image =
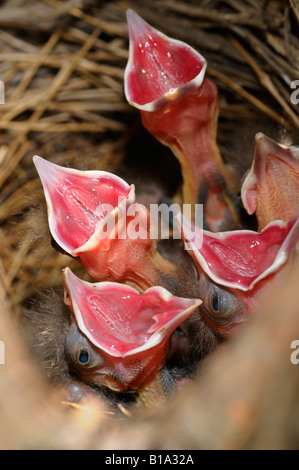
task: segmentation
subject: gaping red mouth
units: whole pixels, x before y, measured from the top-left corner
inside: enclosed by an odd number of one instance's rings
[[[278,270],[292,257],[299,239],[299,213],[287,222],[279,220],[272,222],[261,232],[256,232],[249,230],[237,230],[229,232],[215,233],[209,232],[193,226],[187,219],[183,218],[183,225],[180,221],[180,217],[177,217],[185,243],[197,265],[217,284],[245,291],[251,290],[261,279]]]
[[[173,331],[201,304],[200,300],[175,297],[163,287],[154,287],[147,290],[142,294],[129,286],[112,282],[103,282],[94,284],[81,280],[67,268],[63,271],[63,280],[65,291],[65,302],[70,305],[80,329],[95,346],[114,357],[124,357],[138,353],[146,355],[147,351],[155,347],[168,338]]]
[[[171,95],[176,89],[196,79],[197,86],[203,80],[206,66],[206,62],[204,58],[188,45],[180,41],[168,37],[152,27],[140,17],[133,10],[128,10],[127,16],[129,29],[130,43],[129,59],[125,73],[125,89],[127,100],[136,106],[146,110],[150,110],[150,104],[167,94]]]
[[[76,257],[76,250],[83,247],[88,243],[90,249],[99,237],[99,233],[112,213],[118,209],[119,204],[129,204],[135,201],[134,187],[128,185],[125,181],[113,174],[102,171],[81,171],[62,167],[35,156],[34,161],[43,185],[48,208],[48,217],[51,234],[60,247]]]

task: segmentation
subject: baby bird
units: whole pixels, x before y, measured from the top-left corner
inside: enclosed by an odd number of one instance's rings
[[[81,373],[100,386],[105,386],[112,390],[119,392],[128,391],[137,391],[146,384],[153,381],[153,377],[160,373],[166,357],[170,334],[201,304],[201,300],[175,297],[165,289],[157,286],[148,289],[142,294],[127,285],[111,282],[91,283],[81,280],[67,268],[63,271],[63,280],[65,292],[65,302],[69,305],[78,328],[98,350],[95,362],[88,356],[81,360],[82,366],[89,366]],[[78,348],[75,357],[80,354]],[[72,331],[71,338],[75,337]]]
[[[205,223],[214,231],[235,228],[239,223],[239,215],[235,206],[237,201],[233,194],[235,189],[231,172],[222,160],[216,140],[218,113],[218,92],[216,86],[205,75],[207,64],[205,58],[187,44],[168,37],[152,27],[130,9],[127,14],[130,40],[129,58],[125,72],[125,94],[129,103],[140,110],[144,127],[158,140],[170,148],[180,162],[183,178],[182,203],[194,205],[198,203],[204,204],[204,213]]]
[[[257,313],[264,299],[274,287],[280,283],[282,277],[291,267],[296,251],[296,246],[299,240],[299,213],[298,213],[288,221],[276,221],[269,224],[260,232],[249,230],[237,230],[229,232],[213,233],[196,227],[189,221],[181,216],[177,220],[188,251],[195,261],[199,274],[198,287],[199,285],[198,295],[202,300],[202,304],[198,310],[198,316],[202,317],[215,333],[223,338],[229,337],[246,321],[253,312]]]
[[[255,213],[258,221],[259,230],[263,229],[268,223],[274,220],[281,219],[288,220],[299,211],[299,147],[293,146],[288,147],[284,145],[279,144],[262,133],[258,133],[255,138],[255,148],[254,159],[251,167],[242,186],[241,195],[244,206],[250,215]]]
[[[50,296],[42,296],[37,308],[25,311],[25,324],[32,350],[37,357],[45,373],[51,381],[63,387],[70,401],[79,401],[95,393],[108,400],[110,404],[137,402],[142,399],[143,404],[152,404],[153,397],[160,402],[175,389],[175,382],[178,378],[178,372],[166,365],[167,357],[174,356],[178,348],[172,344],[169,350],[169,340],[171,333],[201,304],[200,300],[175,297],[162,287],[154,287],[141,294],[131,287],[112,282],[92,283],[81,280],[67,268],[63,271],[64,295],[64,303],[60,292],[51,292]]]
[[[57,245],[67,253],[74,257],[78,257],[89,275],[96,281],[113,281],[129,283],[142,290],[158,285],[165,287],[176,295],[185,295],[180,292],[184,284],[191,284],[193,273],[186,265],[174,264],[159,253],[157,245],[158,235],[153,237],[153,228],[151,215],[146,206],[136,202],[134,186],[128,184],[114,174],[101,171],[82,171],[62,167],[47,161],[41,157],[35,156],[34,161],[43,185],[48,211],[48,221],[51,234]]]

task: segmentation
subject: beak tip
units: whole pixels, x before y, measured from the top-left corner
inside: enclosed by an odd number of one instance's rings
[[[258,132],[255,137],[255,145],[256,153],[255,158],[260,158],[264,159],[271,148],[272,146],[273,148],[274,141],[261,132]]]
[[[66,267],[62,269],[62,274],[64,278],[68,277],[71,271],[69,267]]]
[[[40,170],[41,171],[44,161],[45,160],[41,157],[37,155],[34,155],[32,161],[33,159],[33,162],[39,174]]]
[[[134,10],[128,8],[127,13],[127,20],[130,38],[130,39],[134,39],[138,37],[142,37],[146,35],[146,33],[151,27],[148,23],[139,16]]]
[[[135,13],[133,9],[129,8],[130,9],[127,9],[126,15],[128,23],[132,21],[134,18],[138,16],[137,13]]]
[[[261,132],[258,132],[255,136],[255,141],[258,141],[266,138],[265,134]]]
[[[55,165],[43,158],[37,155],[36,154],[33,158],[33,162],[43,185],[43,186],[47,186],[47,184],[51,181],[51,177],[53,177],[53,173],[54,173],[52,169],[54,169],[56,165]]]
[[[34,164],[40,160],[42,158],[40,156],[36,155],[35,156],[34,154],[33,159]]]

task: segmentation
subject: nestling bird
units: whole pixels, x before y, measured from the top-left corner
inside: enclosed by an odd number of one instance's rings
[[[70,306],[76,324],[70,333],[66,343],[73,348],[68,348],[72,361],[81,362],[80,373],[88,381],[118,392],[129,391],[137,391],[146,384],[152,381],[160,372],[164,365],[171,333],[201,304],[201,300],[175,297],[162,287],[153,287],[148,289],[142,294],[127,285],[110,282],[91,283],[81,280],[67,268],[63,271],[63,281],[65,292],[65,302]],[[93,359],[85,348],[83,351],[75,341],[77,327],[84,336],[95,346],[97,353]]]
[[[263,229],[268,223],[274,220],[281,219],[288,220],[299,211],[299,147],[293,146],[288,147],[278,143],[259,132],[255,138],[255,151],[253,163],[243,183],[241,191],[241,195],[244,206],[249,214],[255,213],[259,224],[259,230]]]
[[[194,271],[185,262],[181,265],[163,257],[157,249],[157,238],[152,238],[152,229],[149,211],[146,207],[136,202],[134,187],[112,173],[97,171],[81,171],[62,167],[35,156],[34,161],[40,176],[43,186],[48,210],[48,221],[51,234],[58,246],[73,257],[78,257],[88,273],[94,280],[101,281],[106,280],[130,283],[141,290],[158,285],[165,287],[176,295],[188,295],[182,290],[187,281],[191,285]]]
[[[270,223],[260,232],[249,230],[237,230],[228,232],[214,233],[196,227],[181,215],[177,220],[188,251],[195,261],[199,274],[199,288],[198,295],[203,301],[198,310],[198,314],[203,317],[208,325],[223,338],[230,336],[241,325],[247,321],[252,312],[258,312],[263,300],[291,267],[299,237],[299,212],[288,221],[275,221]]]
[[[183,177],[182,204],[204,203],[204,220],[211,231],[229,230],[239,226],[239,217],[236,198],[233,194],[235,190],[233,173],[223,162],[216,142],[218,111],[218,92],[216,86],[205,75],[207,64],[203,56],[183,42],[167,37],[149,25],[132,10],[127,11],[130,39],[129,58],[125,72],[125,91],[128,102],[140,110],[143,124],[147,130],[161,142],[169,147],[180,162]]]
[[[63,271],[64,303],[60,292],[52,292],[48,295],[43,295],[40,302],[34,308],[25,310],[25,324],[32,350],[41,365],[44,372],[52,381],[63,387],[69,401],[80,401],[96,393],[112,404],[136,402],[142,400],[143,404],[152,404],[163,401],[168,394],[175,389],[175,383],[180,375],[177,370],[166,365],[167,357],[173,356],[176,352],[177,346],[173,344],[169,352],[169,339],[172,332],[201,304],[200,300],[175,297],[162,287],[154,287],[141,294],[131,287],[113,282],[90,283],[81,280],[67,268]]]

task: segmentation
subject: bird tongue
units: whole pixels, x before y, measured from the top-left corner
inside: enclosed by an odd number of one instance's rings
[[[197,264],[215,282],[221,285],[247,291],[253,288],[255,284],[268,275],[276,271],[290,259],[296,248],[296,244],[299,240],[299,213],[287,222],[279,221],[271,222],[260,233],[248,230],[237,230],[229,232],[215,233],[209,232],[196,227],[182,216],[178,223],[187,248]]]
[[[94,237],[107,221],[107,217],[122,203],[129,199],[133,202],[135,198],[134,189],[120,178],[110,173],[102,171],[81,171],[62,167],[49,162],[36,155],[33,160],[42,182],[48,207],[48,214],[50,230],[54,239],[66,252],[70,253],[88,242],[94,234]]]
[[[197,77],[202,70],[203,74],[201,81],[204,76],[206,62],[204,58],[189,46],[186,44],[168,37],[152,27],[133,11],[129,9],[127,15],[129,29],[130,45],[129,60],[126,68],[125,77],[125,88],[127,99],[136,106],[142,106],[152,102],[173,91]]]
[[[123,357],[151,349],[169,337],[172,332],[200,305],[201,301],[194,299],[188,299],[176,297],[162,287],[154,287],[146,290],[144,294],[140,294],[133,288],[125,285],[111,282],[91,283],[81,280],[70,271],[67,267],[63,273],[63,280],[65,292],[65,301],[72,309],[79,328],[94,345],[114,357]]]

